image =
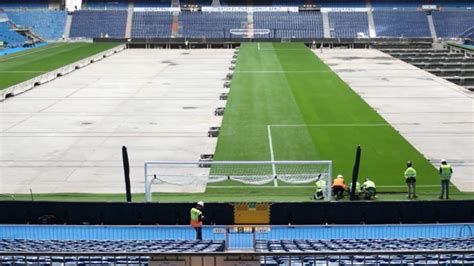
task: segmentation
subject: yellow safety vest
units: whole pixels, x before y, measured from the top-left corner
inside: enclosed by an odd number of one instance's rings
[[[190,218],[190,223],[192,227],[198,227],[202,226],[202,221],[199,219],[203,212],[196,208],[192,208],[190,212],[191,220]]]
[[[416,178],[416,170],[412,167],[408,167],[405,171],[405,173],[404,174],[406,179],[410,178],[411,177]]]
[[[450,180],[450,179],[452,175],[451,170],[451,166],[448,164],[444,165],[441,165],[440,170],[441,168],[441,174],[440,172],[441,178],[441,180]]]

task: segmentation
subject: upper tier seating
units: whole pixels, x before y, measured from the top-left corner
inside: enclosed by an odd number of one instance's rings
[[[377,37],[431,37],[431,34],[429,28],[427,16],[424,12],[412,11],[385,11],[375,10],[373,14]]]
[[[345,37],[352,38],[357,37],[357,33],[364,33],[364,35],[368,37],[369,26],[368,25],[368,17],[366,12],[329,12],[329,23],[332,30],[332,37],[339,37],[343,38]]]
[[[0,22],[0,41],[3,41],[6,45],[6,46],[11,48],[16,47],[22,46],[28,39],[25,37],[17,33],[18,32],[11,31],[11,28],[9,24],[5,22]]]
[[[42,37],[48,40],[56,40],[61,38],[64,32],[65,24],[67,15],[65,11],[41,10],[36,11],[11,11],[7,12],[9,18],[18,26],[22,26],[30,28],[34,32],[38,34]]]
[[[169,0],[135,0],[134,3],[134,7],[170,7],[171,5],[171,1]]]
[[[312,12],[289,13],[279,12],[254,12],[254,29],[271,29],[270,37],[285,38],[323,38],[323,28],[322,17],[320,13]]]
[[[398,1],[390,0],[371,0],[372,7],[376,10],[381,9],[396,9],[401,10],[399,9],[412,10],[416,10],[417,8],[421,8],[422,5],[425,4],[423,0],[396,0]]]
[[[432,14],[435,27],[436,31],[438,37],[445,38],[457,37],[465,31],[474,26],[474,11],[442,11],[440,12],[433,12]]]
[[[223,251],[225,247],[224,241],[220,240],[204,240],[200,241],[196,240],[111,240],[37,240],[15,239],[0,239],[0,252],[68,252],[72,253],[87,252],[115,252],[119,253],[142,252],[148,252],[152,251],[157,253],[164,252],[214,252]]]
[[[450,0],[431,0],[431,4],[440,6],[443,9],[464,9],[469,8],[474,9],[474,1],[470,0],[454,0],[456,1]]]
[[[117,10],[111,11],[102,11],[82,10],[74,12],[71,26],[70,37],[85,37],[90,38],[99,37],[106,34],[110,37],[124,37],[127,17],[127,11],[121,11]]]
[[[353,7],[359,8],[366,7],[366,5],[365,0],[313,0],[313,4],[315,5],[319,5],[322,7],[328,7],[347,8],[355,8]]]
[[[85,0],[85,3],[83,3],[83,8],[85,4],[87,9],[106,9],[108,10],[113,9],[111,10],[120,9],[127,9],[128,7],[128,0],[100,0]]]
[[[0,0],[0,8],[5,10],[12,9],[48,9],[49,3],[48,5],[49,0]]]
[[[172,14],[168,12],[134,12],[133,16],[132,33],[132,37],[136,38],[159,37],[163,38],[167,38],[171,37]]]
[[[308,4],[308,1],[306,0],[273,0],[273,6],[298,6]]]
[[[212,2],[212,0],[180,0],[180,5],[194,5],[207,6],[211,6]]]
[[[247,26],[247,13],[241,12],[229,12],[225,13],[215,12],[202,12],[197,13],[193,12],[184,12],[179,15],[179,24],[182,30],[178,33],[184,37],[198,38],[202,37],[213,38],[230,38],[230,29],[240,29]]]

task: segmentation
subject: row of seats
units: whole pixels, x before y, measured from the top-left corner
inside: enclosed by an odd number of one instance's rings
[[[300,38],[311,37],[321,38],[324,36],[323,31],[322,15],[318,13],[309,12],[291,13],[259,12],[255,12],[253,20],[255,29],[269,29],[272,31],[269,37],[282,38]]]
[[[14,31],[12,31],[10,25],[6,22],[0,22],[0,41],[4,42],[4,46],[11,48],[22,46],[28,39],[20,34]]]
[[[83,11],[75,11],[73,17],[70,32],[70,37],[86,37],[91,38],[105,36],[122,38],[125,34],[127,15],[127,11],[118,10],[106,11],[97,11],[85,10]]]
[[[424,12],[410,11],[374,11],[373,13],[374,23],[377,36],[394,37],[432,37],[429,29],[428,18]]]
[[[65,11],[43,10],[37,11],[8,11],[7,14],[10,20],[16,24],[17,26],[31,28],[32,31],[44,38],[48,40],[53,40],[61,38],[64,32],[66,20],[67,15]]]
[[[205,37],[210,38],[230,38],[230,29],[239,29],[247,27],[247,12],[226,12],[222,13],[218,12],[209,12],[211,13],[203,12],[187,12],[185,13],[181,13],[179,17],[179,29],[178,34],[181,36],[195,38]]]
[[[171,13],[167,12],[134,12],[133,16],[132,33],[132,37],[136,38],[157,37],[170,37],[173,18]]]
[[[364,36],[369,36],[369,31],[368,18],[367,13],[363,12],[329,12],[328,14],[331,31],[331,37],[342,37],[340,38],[349,37],[356,37],[359,33],[363,33]]]
[[[111,10],[120,9],[127,9],[128,7],[128,0],[112,0],[114,1],[108,0],[84,0],[83,3],[83,7],[89,9],[104,9],[108,10],[113,9]]]
[[[96,252],[133,253],[131,252],[140,253],[153,252],[157,253],[166,252],[217,252],[224,251],[225,246],[225,242],[221,240],[131,240],[123,240],[119,241],[115,240],[41,240],[19,239],[0,239],[0,251],[3,252],[67,252],[71,253],[90,252],[88,253]]]
[[[297,252],[336,251],[381,251],[394,250],[392,251],[408,250],[412,251],[419,250],[468,250],[474,248],[474,238],[439,238],[427,239],[419,238],[411,239],[341,239],[319,240],[257,240],[256,247],[256,251],[261,252]]]
[[[49,5],[49,0],[20,0],[22,1],[16,0],[1,0],[0,3],[0,9],[48,9]]]

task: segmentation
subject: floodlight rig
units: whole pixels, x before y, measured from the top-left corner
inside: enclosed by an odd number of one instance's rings
[[[221,93],[219,97],[219,100],[227,100],[228,98],[228,93]]]
[[[214,115],[217,116],[222,116],[224,115],[225,107],[219,107],[215,109]]]
[[[220,129],[220,127],[210,127],[208,133],[208,137],[218,137]]]
[[[204,162],[210,162],[213,161],[214,155],[212,154],[201,154],[200,157],[199,162],[202,162],[203,162],[202,164],[200,163],[198,166],[202,168],[209,168],[212,166],[209,164],[205,164]]]
[[[228,80],[232,80],[233,76],[233,73],[229,73],[226,75],[226,79]]]
[[[231,65],[229,68],[229,70],[235,70],[235,65]]]
[[[224,83],[223,87],[226,88],[230,88],[231,84],[231,83],[232,82],[228,81]]]

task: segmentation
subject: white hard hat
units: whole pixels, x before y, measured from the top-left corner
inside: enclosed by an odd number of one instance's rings
[[[198,203],[197,201],[197,205],[204,207],[204,202],[203,201],[199,201]]]
[[[442,159],[441,161],[442,163],[446,163],[446,159]]]
[[[338,177],[336,178],[345,178],[340,174],[336,176]]]

